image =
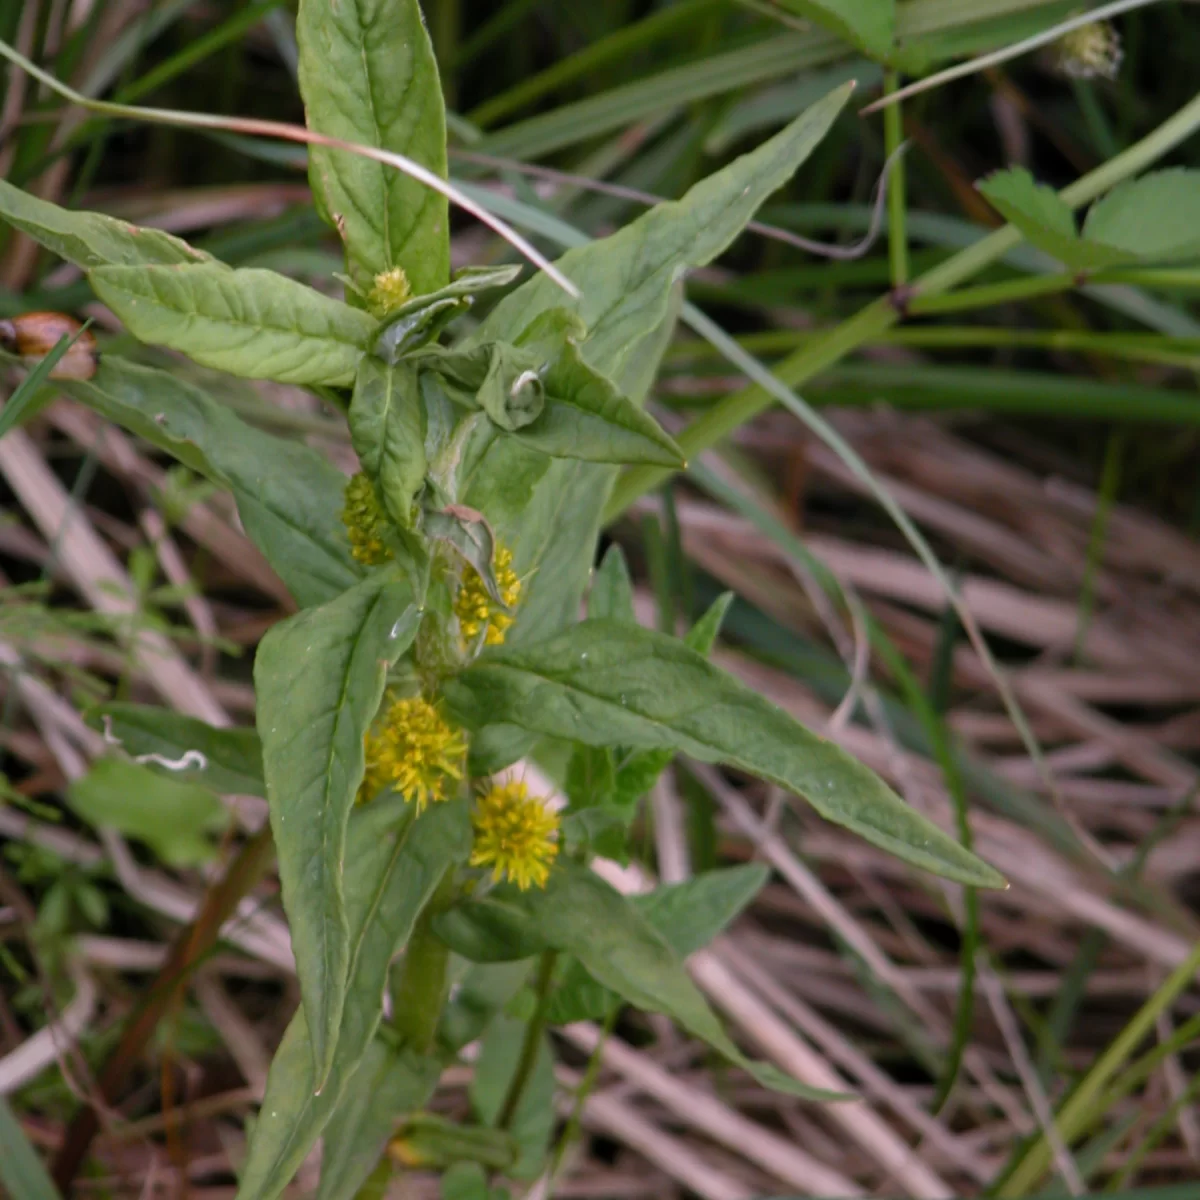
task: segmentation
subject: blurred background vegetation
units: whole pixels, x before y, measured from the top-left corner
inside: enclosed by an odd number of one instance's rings
[[[900,322],[800,385],[918,525],[964,594],[1045,757],[1033,756],[1004,707],[993,670],[959,629],[944,592],[847,462],[792,413],[775,409],[741,424],[682,477],[645,492],[627,482],[607,531],[635,564],[643,620],[676,629],[727,587],[737,594],[719,656],[726,666],[882,771],[911,802],[951,826],[969,810],[976,847],[1012,881],[1005,895],[961,896],[787,806],[769,789],[681,762],[644,820],[643,865],[665,877],[759,856],[774,880],[721,944],[707,989],[757,1049],[811,1082],[857,1089],[863,1101],[821,1109],[762,1092],[659,1023],[624,1019],[600,1051],[580,1029],[562,1038],[564,1113],[585,1073],[594,1089],[579,1130],[566,1122],[554,1196],[1015,1196],[1127,1192],[1173,1200],[1200,1194],[1200,992],[1195,985],[1200,838],[1195,802],[1200,726],[1200,319],[1193,275],[1165,287],[1091,284],[1039,295],[1028,283],[1056,265],[1024,244],[966,281],[976,292]],[[104,740],[85,718],[102,697],[153,700],[176,669],[240,724],[252,721],[251,651],[290,601],[242,537],[223,496],[47,387],[23,426],[0,442],[0,1094],[0,1178],[19,1199],[47,1196],[40,1171],[149,993],[171,938],[221,872],[227,816],[182,784],[169,802],[78,782]],[[674,432],[746,389],[754,358],[780,368],[881,294],[905,310],[906,285],[1002,224],[974,183],[1013,163],[1058,188],[1114,158],[1195,99],[1200,7],[1165,1],[1124,11],[1087,46],[1054,42],[863,117],[857,103],[728,256],[688,280],[687,297],[736,341],[723,347],[681,325],[650,403]],[[800,0],[611,0],[583,6],[537,0],[430,0],[425,6],[452,115],[452,177],[548,249],[620,226],[654,197],[674,197],[850,77],[865,104],[897,81]],[[49,199],[167,228],[238,266],[265,265],[335,290],[341,254],[310,203],[302,148],[87,116],[14,69],[0,74],[0,175]],[[134,1052],[119,1103],[106,1111],[81,1193],[231,1195],[267,1062],[297,999],[276,898],[269,884]],[[12,0],[0,5],[0,38],[91,98],[300,122],[292,9],[284,0]],[[348,471],[354,460],[338,413],[304,391],[232,380],[135,345],[92,299],[79,274],[0,227],[0,318],[42,308],[93,316],[102,347],[172,365],[251,420],[320,446]],[[1074,0],[899,0],[902,82],[1051,29],[1080,10]],[[460,213],[455,219],[455,264],[501,261],[509,248]],[[450,1073],[438,1105],[463,1110],[470,1069]],[[134,651],[135,632],[168,647],[156,674]],[[1175,146],[1159,165],[1200,166],[1200,140]],[[885,159],[892,163],[882,229],[873,220]],[[393,1183],[396,1195],[436,1194],[416,1175]]]

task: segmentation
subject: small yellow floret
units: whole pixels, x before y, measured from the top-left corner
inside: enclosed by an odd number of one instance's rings
[[[383,535],[386,528],[386,519],[371,483],[365,474],[358,472],[349,479],[344,492],[345,501],[341,516],[349,537],[352,556],[359,562],[369,566],[385,562],[393,558],[393,553],[384,542]]]
[[[493,567],[496,581],[503,603],[502,607],[490,596],[479,573],[473,568],[467,566],[455,603],[455,610],[464,638],[471,643],[486,627],[485,642],[489,645],[502,644],[513,620],[510,610],[517,607],[523,584],[512,568],[512,551],[501,545],[496,545]]]
[[[1115,27],[1106,21],[1096,21],[1079,27],[1064,34],[1054,46],[1055,64],[1063,74],[1077,78],[1116,78],[1123,56],[1121,38]]]
[[[365,737],[366,774],[358,796],[360,802],[368,801],[387,785],[416,805],[419,814],[429,802],[447,801],[455,784],[461,780],[466,747],[462,733],[449,724],[434,705],[422,697],[392,700],[376,729]]]
[[[397,266],[375,275],[373,285],[367,295],[367,303],[373,314],[381,318],[385,317],[403,305],[411,296],[411,287],[403,267]]]
[[[476,837],[470,860],[472,866],[491,866],[493,881],[506,877],[524,891],[531,886],[544,887],[552,864],[557,855],[559,819],[540,799],[529,796],[527,786],[521,781],[493,785],[478,801],[472,819]]]

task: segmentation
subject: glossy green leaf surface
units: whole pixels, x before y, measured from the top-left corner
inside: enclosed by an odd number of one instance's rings
[[[140,341],[179,350],[201,364],[244,377],[307,385],[349,386],[377,323],[368,315],[275,272],[256,268],[233,270],[216,262],[181,266],[100,266],[88,273],[94,291]]]
[[[345,999],[351,954],[351,940],[344,894],[347,821],[365,768],[363,739],[382,698],[386,669],[411,643],[419,621],[419,600],[408,583],[383,575],[371,577],[324,606],[307,610],[273,627],[261,642],[255,660],[257,718],[272,827],[277,853],[284,905],[290,923],[317,1082],[322,1085],[332,1067]]]
[[[167,372],[106,355],[90,381],[62,381],[62,389],[97,412],[169,453],[191,469],[232,490],[245,530],[302,606],[320,604],[340,594],[361,578],[362,568],[351,558],[350,547],[339,513],[346,477],[319,452],[301,443],[277,438],[248,424],[204,393]]]
[[[376,485],[385,510],[398,526],[405,528],[411,525],[413,503],[424,482],[426,467],[424,422],[416,370],[405,364],[391,366],[368,356],[361,364],[356,377],[349,413],[351,440],[364,471]]]
[[[448,868],[468,855],[471,837],[467,805],[458,801],[434,806],[413,822],[411,807],[399,796],[379,798],[353,815],[348,831],[346,857],[355,866],[346,876],[346,906],[352,951],[345,1006],[332,1069],[319,1095],[303,1009],[294,1015],[274,1059],[238,1193],[238,1200],[272,1200],[282,1192],[353,1085],[355,1074],[379,1025],[389,962],[408,940],[417,917]]]
[[[217,793],[265,795],[261,745],[257,731],[251,728],[217,728],[200,720],[157,706],[112,702],[98,709],[90,723],[104,730],[131,757],[154,756],[155,760],[144,764],[152,769],[168,772],[171,779],[201,784]]]
[[[496,716],[540,734],[593,745],[621,745],[645,749],[675,749],[703,761],[721,762],[774,782],[805,798],[821,815],[923,869],[975,886],[1004,886],[999,875],[905,803],[873,772],[829,741],[810,732],[792,718],[676,640],[652,631],[591,619],[543,642],[490,650],[446,686],[446,699],[468,727],[483,725]]]
[[[0,217],[59,256],[86,270],[105,265],[137,266],[207,262],[211,256],[160,230],[139,227],[124,221],[98,213],[65,209],[0,180]]]
[[[435,59],[417,0],[301,0],[296,23],[300,87],[309,128],[344,141],[376,147],[405,155],[439,176],[446,176],[446,140],[444,108]],[[377,273],[398,266],[404,269],[414,293],[430,292],[446,284],[450,270],[447,199],[393,167],[338,150],[313,145],[309,155],[309,179],[319,208],[343,238],[349,275],[365,291]]]

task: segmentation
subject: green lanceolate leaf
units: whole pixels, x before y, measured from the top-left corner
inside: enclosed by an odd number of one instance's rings
[[[583,361],[576,347],[567,342],[542,376],[546,404],[538,417],[515,434],[524,443],[551,456],[596,462],[630,464],[650,464],[678,467],[686,465],[681,449],[656,421],[633,404],[610,381]]]
[[[343,882],[347,821],[365,771],[363,739],[382,699],[386,669],[411,644],[418,624],[420,600],[407,582],[376,575],[323,606],[303,612],[272,628],[261,642],[255,660],[257,714],[272,827],[278,858],[284,906],[290,923],[302,998],[309,1025],[317,1085],[323,1084],[332,1066],[345,999],[351,946]]]
[[[179,350],[201,364],[246,377],[306,385],[349,385],[377,324],[368,315],[275,272],[256,268],[232,269],[214,262],[185,266],[97,267],[88,274],[94,290],[140,341]]]
[[[309,128],[338,139],[401,153],[440,176],[446,176],[446,140],[444,108],[435,59],[417,0],[301,0],[296,26],[299,55],[299,81]],[[309,179],[319,208],[343,238],[350,277],[366,292],[377,273],[399,266],[405,271],[414,293],[430,292],[446,284],[449,271],[448,205],[444,197],[396,169],[350,153],[314,146],[310,148]]]
[[[538,733],[593,745],[622,745],[643,749],[675,749],[703,761],[722,762],[774,782],[805,798],[820,814],[915,865],[960,882],[980,886],[1003,886],[1002,877],[898,798],[873,772],[829,741],[808,731],[783,712],[676,640],[652,631],[609,622],[590,620],[545,641],[526,646],[492,648],[446,686],[446,697],[465,726],[474,727],[503,712],[505,721]]]
[[[342,1023],[331,1072],[318,1095],[308,1030],[303,1010],[294,1015],[273,1061],[238,1193],[238,1200],[272,1200],[282,1192],[349,1091],[357,1069],[372,1042],[381,1016],[389,963],[408,940],[416,920],[448,868],[467,858],[471,840],[468,806],[460,801],[435,805],[414,821],[412,807],[397,795],[379,798],[351,816],[345,854],[353,869],[346,874],[346,906],[352,952]]]
[[[218,848],[212,836],[228,825],[228,812],[214,793],[203,786],[164,777],[139,764],[115,758],[98,759],[87,773],[69,784],[68,804],[77,815],[96,827],[107,827],[146,843],[167,864],[174,867],[196,866],[215,857]]]
[[[556,949],[574,954],[594,979],[644,1011],[664,1013],[773,1090],[824,1100],[844,1098],[835,1093],[813,1091],[768,1065],[747,1060],[730,1038],[678,958],[633,904],[585,867],[566,862],[552,873],[545,888],[527,893],[521,899],[546,941]]]
[[[680,959],[685,959],[717,937],[748,905],[766,882],[770,871],[760,863],[708,871],[678,884],[660,886],[651,892],[632,897],[632,902],[648,923]],[[616,994],[600,986],[574,958],[568,966],[551,1002],[547,1020],[554,1024],[603,1019],[618,1001]]]
[[[353,560],[344,527],[338,517],[346,477],[320,453],[300,443],[281,439],[254,428],[198,389],[165,372],[105,354],[92,380],[59,382],[61,389],[104,416],[173,455],[184,465],[232,490],[246,533],[260,549],[302,607],[326,602],[355,584],[362,577],[362,568]]]
[[[615,543],[608,548],[594,575],[588,599],[588,616],[594,619],[605,619],[632,624],[636,623],[632,580],[626,558],[620,546]]]
[[[1169,262],[1195,258],[1200,252],[1200,171],[1173,167],[1121,183],[1089,209],[1083,228],[1083,238],[1145,261]]]
[[[624,367],[668,313],[670,288],[688,269],[706,264],[723,251],[749,222],[760,205],[790,177],[826,133],[852,92],[851,84],[836,89],[762,146],[695,185],[681,200],[660,204],[610,237],[567,252],[557,264],[582,292],[573,302],[551,280],[540,274],[504,299],[481,326],[479,340],[513,340],[540,314],[551,308],[566,308],[577,313],[588,333],[581,347],[583,359],[619,385]]]
[[[388,1046],[380,1037],[371,1042],[324,1131],[320,1179],[316,1200],[353,1200],[374,1169],[400,1119],[423,1108],[433,1094],[442,1071],[442,1060],[436,1055],[422,1055]]]
[[[424,482],[426,469],[424,420],[417,374],[413,367],[405,365],[390,366],[374,358],[365,358],[358,370],[349,412],[351,439],[363,469],[375,484],[388,515],[401,528],[411,527],[414,501]]]
[[[59,256],[86,270],[105,265],[136,266],[206,262],[211,256],[162,231],[139,227],[118,219],[96,213],[71,211],[34,196],[0,179],[0,217]]]
[[[788,179],[822,139],[850,95],[849,86],[831,92],[770,141],[694,186],[680,201],[661,204],[609,238],[569,251],[558,264],[580,289],[581,299],[569,303],[550,280],[537,276],[504,299],[481,326],[479,339],[504,341],[518,339],[542,313],[569,305],[588,333],[579,348],[582,359],[637,403],[645,396],[670,336],[680,300],[678,282],[687,270],[710,262],[736,238],[760,205]],[[473,472],[465,501],[487,513],[499,537],[513,549],[516,571],[529,581],[509,640],[515,644],[574,620],[592,562],[601,514],[615,475],[611,467],[558,460],[547,466],[525,503],[511,514],[488,507],[497,493],[512,492],[513,453],[500,442],[486,453]],[[522,463],[526,480],[535,474],[536,455]]]
[[[894,0],[779,0],[782,7],[826,27],[871,57],[881,60],[886,59],[892,50],[895,33],[896,6]]]
[[[1005,219],[1017,227],[1030,243],[1071,268],[1085,270],[1128,260],[1133,256],[1079,238],[1072,211],[1051,187],[1036,182],[1028,170],[1017,167],[994,173],[977,184],[978,189]]]
[[[167,773],[175,780],[201,784],[215,792],[227,794],[265,795],[261,745],[257,732],[249,728],[217,728],[197,719],[158,707],[128,703],[108,703],[99,708],[91,719],[93,725],[105,730],[107,738],[127,754],[153,769]]]
[[[615,776],[611,803],[615,808],[623,812],[630,822],[636,813],[638,801],[647,794],[675,756],[675,750],[644,750],[631,753],[624,757]],[[724,593],[715,600],[684,638],[684,645],[698,653],[708,657],[733,598],[733,593]]]

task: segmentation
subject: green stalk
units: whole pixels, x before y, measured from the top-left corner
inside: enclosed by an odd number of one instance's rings
[[[1145,138],[1063,190],[1059,196],[1073,209],[1081,206],[1154,163],[1200,127],[1200,94]],[[814,343],[802,347],[774,368],[776,378],[793,389],[870,341],[878,338],[900,319],[901,313],[886,296],[874,301]],[[722,401],[678,435],[677,441],[689,458],[701,454],[775,403],[775,398],[764,386],[752,385]],[[914,284],[910,308],[921,297],[943,294],[1004,256],[1022,241],[1022,234],[1010,224],[953,256],[946,262],[926,273]],[[605,521],[611,521],[648,490],[660,485],[672,472],[662,468],[636,468],[619,477],[605,512]]]
[[[536,1064],[547,1019],[552,992],[553,977],[558,960],[558,951],[548,950],[541,955],[535,986],[537,1006],[533,1015],[527,1024],[517,1066],[497,1118],[496,1127],[507,1132],[511,1127]]]
[[[448,991],[447,969],[450,955],[449,948],[432,933],[432,922],[435,916],[449,906],[455,895],[454,868],[449,868],[415,925],[394,983],[392,1028],[399,1034],[408,1048],[424,1055],[432,1048]]]
[[[884,110],[885,157],[893,163],[888,185],[888,212],[889,258],[892,288],[899,288],[908,283],[909,271],[906,219],[907,214],[905,165],[903,155],[898,155],[903,137],[900,104],[892,104]],[[890,94],[896,91],[898,84],[898,73],[890,68],[884,74],[884,93]]]
[[[1184,962],[1179,965],[1135,1015],[1092,1067],[1060,1110],[1055,1123],[1065,1141],[1069,1141],[1098,1111],[1103,1111],[1103,1102],[1109,1082],[1144,1038],[1150,1034],[1160,1013],[1165,1011],[1191,982],[1200,966],[1200,944],[1197,944]],[[1027,1195],[1052,1164],[1052,1152],[1044,1133],[1027,1148],[995,1194],[1004,1200]]]

